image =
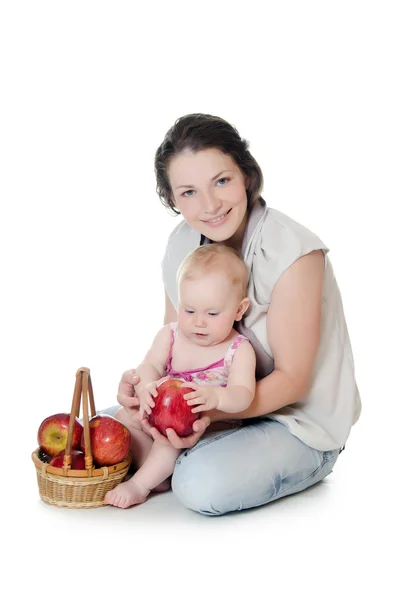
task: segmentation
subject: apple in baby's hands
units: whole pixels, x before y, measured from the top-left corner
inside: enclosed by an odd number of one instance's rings
[[[99,466],[111,466],[124,460],[127,456],[130,449],[131,441],[131,434],[127,427],[113,417],[108,415],[96,415],[90,418],[89,425],[91,451],[94,463]],[[81,448],[85,451],[84,433],[81,438]]]
[[[71,470],[80,470],[85,469],[85,462],[84,453],[79,450],[72,450],[71,455]],[[54,467],[61,468],[63,467],[63,464],[65,452],[64,450],[50,460],[50,465]]]
[[[199,418],[198,413],[192,413],[193,406],[189,406],[183,396],[193,391],[193,389],[186,387],[181,387],[184,381],[176,379],[167,379],[157,388],[158,396],[153,399],[155,403],[151,413],[148,417],[149,424],[159,430],[162,434],[166,436],[166,429],[170,428],[174,430],[178,436],[183,437],[190,435],[193,431],[192,424]]]
[[[67,440],[70,417],[70,413],[59,413],[54,415],[50,416],[43,420],[38,430],[38,435],[37,437],[40,448],[53,457],[65,449]],[[76,420],[73,434],[72,449],[77,449],[80,445],[80,441],[83,428],[77,417]]]

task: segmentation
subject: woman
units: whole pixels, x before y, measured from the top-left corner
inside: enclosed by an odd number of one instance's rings
[[[177,302],[176,272],[183,258],[192,250],[200,245],[217,242],[233,247],[241,253],[250,273],[248,292],[250,307],[236,328],[252,342],[257,360],[255,397],[248,409],[233,415],[212,410],[195,423],[195,433],[187,438],[179,438],[174,431],[168,430],[168,443],[181,450],[172,479],[172,489],[184,506],[207,515],[217,515],[261,505],[284,496],[298,492],[320,481],[330,473],[360,413],[361,403],[355,380],[353,358],[340,295],[328,256],[328,249],[318,237],[285,215],[268,207],[261,195],[263,180],[260,168],[235,128],[221,118],[202,114],[192,114],[180,118],[168,132],[155,157],[157,191],[163,204],[185,219],[170,235],[162,264],[166,304],[164,324],[175,321]],[[133,387],[138,381],[132,370],[124,373],[119,386],[118,402],[127,408],[137,405]],[[208,425],[228,418],[242,419],[244,424],[220,430],[213,425],[205,432]],[[155,437],[160,438],[160,433],[151,430]]]

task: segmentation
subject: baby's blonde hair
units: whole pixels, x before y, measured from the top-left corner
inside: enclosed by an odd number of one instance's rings
[[[221,273],[227,276],[233,286],[240,287],[241,299],[246,296],[248,281],[248,270],[240,254],[234,248],[217,243],[213,243],[198,247],[187,255],[181,263],[177,272],[177,284],[180,285],[181,281],[197,279],[203,274]]]

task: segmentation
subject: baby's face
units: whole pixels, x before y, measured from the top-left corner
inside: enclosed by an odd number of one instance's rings
[[[182,334],[194,343],[200,346],[210,346],[218,344],[225,340],[231,331],[236,317],[241,298],[239,286],[233,286],[227,275],[214,273],[202,276],[194,280],[184,279],[180,282],[179,290],[178,327]]]

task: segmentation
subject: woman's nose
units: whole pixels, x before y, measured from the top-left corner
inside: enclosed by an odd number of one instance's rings
[[[210,215],[215,215],[218,213],[221,206],[221,200],[217,198],[217,197],[210,193],[209,193],[202,196],[202,205],[205,212]]]

